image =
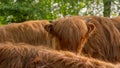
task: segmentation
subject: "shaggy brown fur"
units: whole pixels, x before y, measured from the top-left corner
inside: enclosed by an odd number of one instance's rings
[[[80,17],[80,16],[78,17],[81,19],[86,19],[91,18],[91,22],[90,20],[89,23],[92,23],[97,27],[92,35],[88,40],[88,41],[83,49],[83,54],[91,57],[107,61],[114,62],[112,63],[120,62],[120,53],[119,55],[120,49],[120,35],[118,30],[114,25],[111,19],[106,17],[89,16],[87,16]],[[94,19],[94,23],[93,21]]]
[[[71,49],[75,52],[75,50],[78,50],[79,52],[80,53],[82,49],[83,49],[82,53],[87,56],[95,58],[106,61],[109,61],[115,63],[120,62],[120,53],[119,55],[120,49],[120,35],[118,30],[114,25],[112,21],[113,20],[109,20],[111,19],[106,17],[88,16],[81,16],[83,17],[77,16],[71,16],[71,17],[59,19],[56,21],[52,23],[52,27],[48,27],[52,29],[47,29],[49,32],[57,36],[59,39],[61,43],[61,47],[62,49],[66,48]],[[83,35],[85,35],[86,34],[86,37],[87,36],[90,36],[84,47],[84,43],[86,43],[82,40],[87,39],[88,37],[87,38]],[[90,20],[86,23],[80,21],[82,20],[80,19],[85,20],[89,19]],[[92,28],[87,27],[87,24],[92,24]],[[96,29],[93,28],[96,27]],[[90,29],[91,31],[91,32],[89,31]],[[91,34],[89,35],[87,35],[87,34]],[[79,50],[80,48],[80,52]],[[88,33],[87,32],[88,30]]]
[[[76,56],[75,54],[68,52],[62,51],[60,52],[56,51],[43,47],[38,46],[38,48],[25,44],[0,44],[0,68],[119,68],[119,65],[114,65],[110,63],[104,62],[94,59],[81,56]]]
[[[55,44],[55,38],[53,37],[49,34],[48,33],[44,28],[45,25],[50,23],[48,22],[50,21],[44,20],[36,20],[34,21],[26,21],[22,23],[15,23],[6,25],[0,26],[0,43],[8,41],[11,42],[19,43],[22,42],[35,45],[40,45],[38,44],[46,45],[46,46],[55,48],[54,44],[55,46],[56,42]]]
[[[118,17],[111,18],[111,19],[116,27],[117,27],[120,32],[120,16],[116,16]]]
[[[77,17],[66,17],[64,18],[60,18],[53,22],[51,23],[53,24],[49,24],[45,26],[45,29],[50,33],[58,38],[60,42],[60,49],[64,50],[68,50],[78,54],[79,52],[79,55],[85,43],[88,38],[92,33],[95,29],[95,26],[91,23],[87,23],[87,20],[82,20],[81,18],[81,20]]]

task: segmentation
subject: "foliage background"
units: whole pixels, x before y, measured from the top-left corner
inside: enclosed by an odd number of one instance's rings
[[[28,20],[45,19],[51,20],[68,15],[78,15],[82,16],[87,15],[104,16],[112,17],[120,15],[120,0],[0,0],[0,25],[2,24],[6,24],[14,22],[20,22]]]

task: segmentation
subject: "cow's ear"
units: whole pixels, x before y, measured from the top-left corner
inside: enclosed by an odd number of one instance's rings
[[[95,26],[92,22],[93,22],[93,19],[89,18],[90,19],[87,19],[86,23],[88,30],[87,35],[88,37],[92,35],[91,34],[95,31],[96,27]]]
[[[94,24],[93,23],[89,23],[87,24],[88,32],[87,33],[89,37],[93,32],[94,32],[96,28]]]
[[[45,30],[51,34],[54,34],[54,31],[53,24],[48,24],[44,26]]]

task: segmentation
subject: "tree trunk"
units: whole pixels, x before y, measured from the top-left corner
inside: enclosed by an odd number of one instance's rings
[[[104,6],[104,12],[103,10],[104,17],[110,17],[111,7],[111,0],[103,0]]]
[[[120,15],[120,6],[118,6],[118,7],[119,17]],[[120,0],[119,0],[119,4],[120,4]]]

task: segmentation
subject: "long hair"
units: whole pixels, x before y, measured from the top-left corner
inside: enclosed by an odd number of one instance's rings
[[[52,49],[40,46],[33,46],[26,44],[14,44],[9,43],[5,44],[0,44],[0,68],[114,68],[120,65],[115,65],[111,63],[107,62],[100,61],[96,59],[84,57],[85,56],[78,56],[73,53],[66,51],[60,51],[52,50]]]
[[[117,28],[120,32],[120,16],[115,17],[111,18],[111,19],[116,27],[117,27]]]
[[[57,37],[60,43],[60,49],[64,50],[68,50],[78,54],[79,52],[79,55],[82,49],[83,46],[84,48],[84,45],[89,36],[90,36],[95,29],[94,25],[90,23],[89,23],[85,20],[80,19],[76,16],[77,17],[69,17],[59,18],[51,23],[51,24],[46,25],[45,28],[49,33]]]
[[[9,42],[20,43],[22,42],[34,45],[42,45],[56,49],[55,48],[56,46],[54,45],[59,43],[56,43],[56,41],[55,37],[54,37],[47,32],[44,28],[45,25],[50,24],[48,20],[30,20],[32,21],[27,21],[19,23],[14,23],[6,25],[0,26],[0,36],[1,40],[0,38],[0,43]]]
[[[120,53],[119,55],[120,49],[120,35],[119,31],[115,26],[111,19],[107,17],[90,16],[85,16],[81,17],[79,16],[80,19],[84,19],[91,18],[91,23],[95,24],[96,28],[97,27],[94,32],[91,36],[86,43],[86,44],[83,49],[83,51],[82,51],[84,55],[99,59],[101,60],[113,62],[113,63],[120,62]],[[92,22],[92,20],[95,20],[95,22]]]

